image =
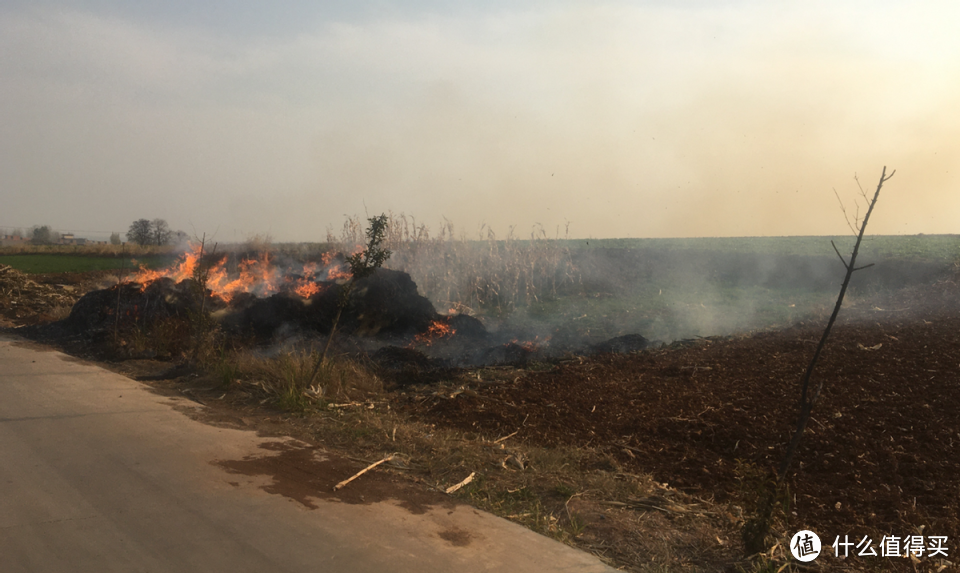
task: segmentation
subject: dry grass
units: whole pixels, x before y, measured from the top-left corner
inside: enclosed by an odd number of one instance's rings
[[[163,319],[155,320],[147,324],[139,322],[121,327],[116,334],[116,338],[112,339],[118,354],[136,357],[158,357],[164,359],[168,359],[183,355],[194,342],[191,332],[190,324],[184,319],[177,317],[168,317]]]
[[[59,303],[52,306],[49,311],[48,314],[53,320],[58,321],[66,319],[70,314],[72,310],[72,305]]]
[[[282,409],[299,412],[316,410],[337,402],[354,402],[383,391],[383,384],[380,378],[356,362],[341,358],[332,358],[325,360],[313,378],[313,372],[319,357],[319,350],[309,349],[294,349],[267,354],[260,354],[249,351],[224,352],[221,359],[212,364],[211,371],[219,382],[225,384],[238,380],[249,385],[256,386]]]

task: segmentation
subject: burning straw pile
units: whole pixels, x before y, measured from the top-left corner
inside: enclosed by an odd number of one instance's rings
[[[183,255],[173,267],[159,271],[142,269],[127,280],[107,289],[90,292],[76,304],[65,324],[78,331],[99,332],[174,319],[188,320],[197,313],[206,312],[229,334],[265,342],[282,335],[329,334],[338,311],[341,286],[353,279],[343,255],[324,254],[315,262],[278,264],[267,252],[255,258],[237,258],[226,255],[202,255],[198,246]],[[441,318],[428,300],[418,294],[416,286],[406,273],[379,268],[375,273],[357,281],[343,309],[339,330],[351,335],[386,340],[404,340],[429,331],[431,324]]]
[[[370,357],[380,368],[412,382],[425,372],[493,364],[518,364],[555,358],[566,352],[627,352],[643,348],[648,343],[642,336],[622,337],[599,346],[580,348],[525,332],[489,332],[481,321],[458,310],[468,308],[463,299],[488,308],[519,305],[524,297],[540,297],[570,278],[569,254],[546,241],[523,246],[491,240],[478,246],[451,240],[448,235],[431,242],[422,226],[416,241],[402,234],[387,235],[388,217],[372,218],[366,247],[350,245],[338,252],[310,253],[294,257],[278,252],[227,253],[205,252],[203,244],[195,246],[169,268],[157,271],[144,268],[109,288],[88,293],[74,307],[68,318],[57,326],[77,337],[107,342],[126,348],[126,354],[176,358],[192,352],[194,361],[200,358],[200,346],[221,350],[245,346],[323,349],[317,364],[325,362],[332,340],[335,353]],[[392,253],[379,245],[389,239],[401,243],[403,264],[423,271],[427,260],[463,266],[481,260],[487,267],[502,262],[498,256],[468,251],[501,250],[512,252],[514,265],[499,272],[484,267],[460,272],[467,280],[466,287],[451,280],[432,281],[434,289],[444,287],[450,310],[442,315],[420,291],[409,273],[380,267]],[[548,260],[548,270],[524,263],[524,257]],[[554,257],[543,256],[542,249],[552,250]],[[401,231],[411,232],[405,220]],[[312,382],[320,366],[308,377]]]

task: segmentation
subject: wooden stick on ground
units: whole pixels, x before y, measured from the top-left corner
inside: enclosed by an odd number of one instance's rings
[[[496,444],[500,443],[519,433],[520,430],[518,430],[514,432],[498,439],[492,443]]]
[[[472,472],[469,476],[457,484],[446,489],[445,492],[448,494],[453,494],[464,486],[471,483],[477,472]]]
[[[340,489],[367,472],[379,465],[391,460],[395,459],[395,453],[390,455],[370,465],[356,474],[349,478],[341,482],[334,486],[333,490],[336,491]]]

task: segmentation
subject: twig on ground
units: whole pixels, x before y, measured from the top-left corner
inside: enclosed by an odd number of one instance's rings
[[[633,452],[644,454],[647,453],[642,450],[621,443],[615,442],[613,442],[610,444]]]
[[[493,442],[494,444],[498,444],[514,436],[519,433],[519,430],[518,430],[514,432],[498,439]]]
[[[372,469],[386,462],[393,460],[396,454],[392,454],[368,466],[356,474],[334,486],[333,490],[336,491],[342,488]]]
[[[454,493],[466,485],[472,482],[477,472],[473,472],[463,480],[457,484],[446,489],[444,493],[450,494]]]

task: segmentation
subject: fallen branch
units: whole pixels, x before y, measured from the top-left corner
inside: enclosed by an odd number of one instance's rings
[[[514,436],[519,433],[519,430],[518,430],[514,432],[498,439],[493,442],[494,444],[498,444]]]
[[[348,484],[374,468],[386,462],[393,460],[396,454],[392,454],[370,465],[351,477],[341,482],[334,486],[333,490],[336,491],[342,488]]]
[[[477,472],[473,472],[463,480],[457,484],[446,489],[445,492],[448,494],[452,494],[472,482]]]
[[[646,454],[646,452],[637,448],[632,447],[622,443],[616,442],[611,442],[612,445],[634,452],[642,454]]]

